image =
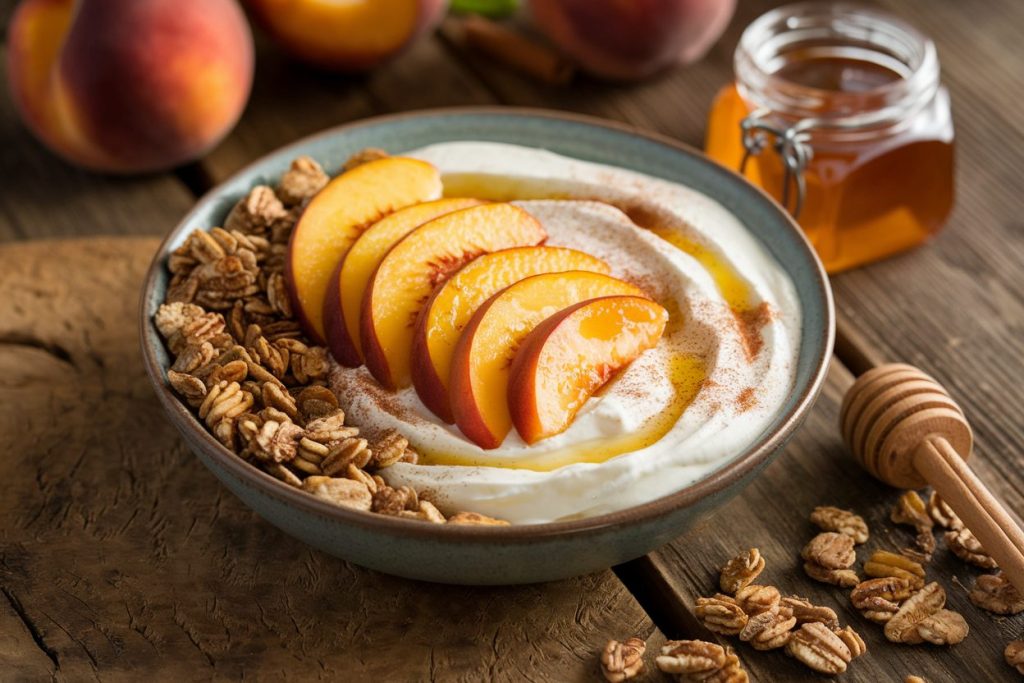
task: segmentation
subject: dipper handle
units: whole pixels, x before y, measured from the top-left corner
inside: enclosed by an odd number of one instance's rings
[[[1017,522],[974,474],[965,461],[972,453],[973,437],[970,427],[961,409],[938,382],[918,369],[908,365],[892,364],[874,368],[857,379],[846,394],[840,413],[840,424],[843,436],[853,455],[869,473],[893,487],[915,489],[931,484],[962,520],[1004,572],[1009,581],[1024,595],[1024,534]]]
[[[921,443],[914,452],[913,460],[916,469],[935,489],[977,538],[1017,590],[1024,594],[1024,533],[1002,505],[977,477],[947,440],[941,437],[930,437]]]

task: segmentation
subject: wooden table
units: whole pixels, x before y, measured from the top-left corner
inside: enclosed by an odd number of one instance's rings
[[[975,470],[1016,511],[1024,504],[1024,420],[1024,224],[1020,217],[1024,144],[1023,4],[1018,1],[881,0],[878,4],[905,14],[937,41],[958,124],[959,197],[953,221],[937,241],[917,251],[834,278],[839,340],[827,386],[811,416],[782,456],[733,502],[667,547],[612,571],[542,586],[465,589],[415,583],[376,574],[309,549],[261,521],[200,468],[166,423],[142,374],[134,328],[134,309],[141,273],[157,242],[201,192],[255,157],[309,132],[373,114],[449,105],[510,104],[573,110],[625,121],[700,146],[707,108],[716,90],[731,77],[731,55],[741,28],[775,2],[752,0],[741,4],[730,30],[705,61],[636,86],[613,86],[581,78],[570,89],[538,86],[462,50],[449,30],[422,41],[401,58],[362,79],[304,72],[261,44],[255,89],[244,118],[230,137],[197,165],[135,180],[103,177],[70,168],[50,155],[18,125],[5,91],[0,108],[0,290],[5,298],[0,308],[0,481],[0,680],[161,680],[258,679],[411,680],[595,680],[597,652],[608,638],[637,634],[654,639],[703,636],[692,615],[693,600],[712,591],[717,566],[740,549],[757,545],[769,561],[763,580],[831,606],[866,636],[870,653],[853,664],[844,681],[898,681],[911,672],[935,681],[1012,680],[1016,675],[1001,661],[1004,644],[1024,631],[1024,618],[994,618],[969,604],[965,587],[977,572],[941,551],[928,571],[949,590],[949,601],[971,624],[969,640],[951,649],[897,646],[850,609],[845,593],[805,579],[796,554],[813,532],[806,515],[817,503],[853,507],[868,517],[874,533],[868,548],[905,546],[911,537],[885,520],[897,494],[860,472],[843,450],[836,428],[838,402],[853,376],[886,359],[911,361],[941,379],[962,404],[977,432]],[[738,648],[755,680],[811,680],[808,671],[783,655]]]

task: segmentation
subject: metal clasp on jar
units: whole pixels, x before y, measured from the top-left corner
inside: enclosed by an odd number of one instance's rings
[[[809,143],[814,122],[812,119],[802,119],[792,126],[784,128],[770,122],[768,118],[771,112],[765,108],[750,114],[741,121],[742,143],[745,151],[739,170],[741,174],[745,174],[747,163],[751,157],[759,155],[770,145],[781,158],[784,169],[782,188],[781,205],[797,220],[803,206],[806,194],[806,184],[804,172],[813,155],[813,149]],[[795,188],[795,192],[791,192],[791,186]]]

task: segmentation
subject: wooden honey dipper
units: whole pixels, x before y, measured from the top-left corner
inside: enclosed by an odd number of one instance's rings
[[[965,463],[972,453],[972,431],[961,409],[938,382],[918,369],[904,364],[888,364],[873,369],[858,378],[845,395],[840,414],[840,425],[844,441],[864,468],[875,477],[897,488],[916,489],[931,485],[971,531],[1018,591],[1024,592],[1024,531]]]

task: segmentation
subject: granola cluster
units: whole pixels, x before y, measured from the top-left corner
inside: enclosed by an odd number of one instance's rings
[[[708,683],[748,683],[749,678],[732,649],[718,644],[700,640],[669,640],[661,648],[655,659],[657,669],[683,683],[700,681]],[[615,640],[608,641],[600,656],[600,666],[605,679],[611,683],[618,683],[638,677],[647,670],[643,658],[646,651],[645,640],[634,636],[622,642]]]
[[[165,299],[153,320],[174,360],[166,375],[169,385],[197,414],[215,438],[240,457],[286,483],[339,506],[435,523],[498,525],[508,524],[476,513],[459,512],[447,519],[432,502],[408,487],[392,488],[379,473],[398,462],[417,463],[418,455],[401,434],[391,430],[370,441],[347,419],[334,393],[327,387],[331,363],[327,349],[309,342],[295,318],[283,275],[288,241],[303,207],[330,179],[318,163],[307,157],[298,157],[276,187],[256,186],[232,208],[221,227],[194,231],[167,259],[171,278]],[[366,159],[381,155],[375,150]]]
[[[816,672],[832,675],[844,672],[851,661],[866,651],[865,643],[850,626],[842,626],[835,611],[828,607],[815,605],[805,598],[793,595],[784,597],[775,586],[752,583],[766,566],[758,549],[750,549],[728,561],[721,570],[719,583],[724,592],[697,599],[695,613],[708,630],[723,635],[736,636],[757,650],[771,650],[784,648],[785,652]],[[805,560],[826,571],[842,571],[854,562],[853,537],[835,532],[825,532],[808,544],[803,553]]]
[[[884,550],[875,550],[863,564],[863,581],[852,567],[856,561],[855,543],[867,541],[869,534],[866,522],[853,512],[834,508],[815,508],[809,520],[821,528],[838,530],[818,534],[801,552],[807,574],[817,580],[851,589],[850,602],[867,619],[884,626],[886,638],[893,642],[912,644],[927,642],[950,645],[960,642],[967,636],[967,624],[960,614],[944,609],[945,592],[937,582],[926,584],[924,562],[929,561],[935,549],[933,530],[937,517],[950,524],[956,516],[934,495],[927,505],[916,492],[909,491],[900,496],[889,518],[895,523],[912,527],[916,534],[915,546],[896,553]],[[835,519],[845,520],[841,526]]]
[[[950,507],[934,492],[926,500],[914,491],[901,494],[889,518],[895,523],[911,527],[915,533],[915,546],[896,552],[875,549],[862,563],[863,578],[856,572],[857,548],[871,537],[867,521],[852,511],[829,506],[814,508],[809,520],[822,531],[811,539],[799,553],[806,573],[818,581],[850,589],[849,601],[865,618],[880,625],[887,640],[902,644],[954,645],[963,641],[970,630],[962,614],[946,608],[946,591],[939,583],[927,580],[926,566],[935,551],[935,529],[943,529],[951,552],[968,563],[984,568],[995,568],[995,564]],[[845,672],[853,660],[867,652],[863,638],[850,626],[842,625],[835,610],[795,595],[782,595],[774,585],[756,582],[766,567],[765,558],[757,548],[750,548],[729,559],[719,571],[718,586],[721,592],[695,599],[694,614],[706,629],[717,636],[734,637],[758,651],[781,650],[820,674],[835,675]],[[748,681],[748,676],[730,647],[698,640],[668,641],[654,661],[658,669],[683,681]],[[967,597],[978,607],[1000,616],[1024,612],[1024,598],[1001,572],[978,575]],[[634,638],[630,650],[611,640],[602,657],[603,670],[608,681],[624,681],[643,672],[644,641]],[[1024,640],[1013,640],[1004,651],[1006,662],[1024,675]],[[907,674],[905,682],[923,682],[922,678]],[[605,662],[623,662],[618,669],[605,667]]]

